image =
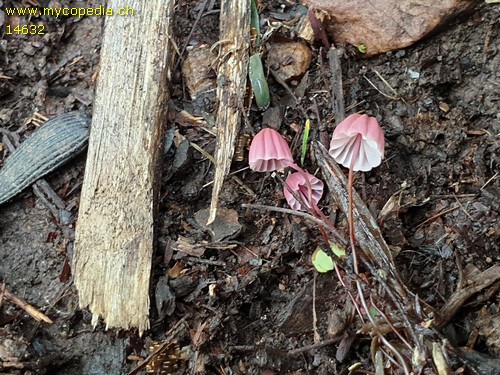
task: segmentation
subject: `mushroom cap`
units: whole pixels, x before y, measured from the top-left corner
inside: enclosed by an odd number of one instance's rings
[[[307,179],[311,187],[311,197],[315,204],[317,204],[323,195],[324,183],[313,175],[306,172],[302,173],[300,172],[296,172],[289,175],[285,182],[284,195],[290,207],[295,210],[306,211],[311,206],[308,200],[308,186],[306,180]],[[298,196],[302,197],[307,207],[304,207],[302,203],[293,196],[290,190],[291,190]]]
[[[329,154],[340,164],[349,169],[353,158],[354,158],[353,171],[368,171],[380,164],[383,158],[385,145],[384,133],[382,129],[375,118],[364,114],[352,114],[340,123],[335,129],[333,133],[330,145]],[[359,141],[359,147],[356,145]]]
[[[254,137],[250,146],[249,155],[249,166],[253,171],[262,172],[269,172],[282,169],[294,163],[291,151],[285,139],[275,130],[271,128],[263,129]]]

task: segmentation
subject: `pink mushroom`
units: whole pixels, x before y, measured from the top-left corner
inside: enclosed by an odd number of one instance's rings
[[[271,128],[264,128],[254,138],[250,146],[249,157],[249,161],[250,169],[259,172],[269,172],[282,169],[294,163],[291,151],[285,139],[275,130]]]
[[[295,210],[306,211],[310,206],[308,195],[308,185],[305,178],[309,181],[311,192],[311,196],[314,206],[317,206],[318,201],[320,200],[323,194],[323,190],[324,186],[323,182],[314,176],[306,172],[297,172],[289,175],[285,182],[284,195],[290,207]],[[291,191],[298,197],[300,197],[307,207],[304,207],[301,201],[296,198],[291,192]]]
[[[384,154],[385,141],[383,131],[376,119],[365,114],[352,114],[339,124],[334,130],[330,145],[329,153],[337,162],[347,168],[352,168],[353,171],[368,171],[381,164]]]

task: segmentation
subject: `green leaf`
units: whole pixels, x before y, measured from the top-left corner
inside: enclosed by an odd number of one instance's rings
[[[325,273],[330,271],[334,269],[334,263],[331,257],[325,253],[322,249],[318,247],[314,252],[312,256],[312,263],[316,270],[321,273]]]
[[[269,88],[265,76],[260,54],[257,53],[249,57],[249,67],[248,71],[250,81],[257,105],[261,110],[265,109],[269,106],[270,102],[270,97]]]
[[[334,269],[335,263],[331,256],[321,249],[321,247],[317,247],[312,256],[312,261],[313,265],[317,271],[321,273],[325,273],[330,271]],[[335,256],[340,258],[344,258],[346,254],[344,249],[333,243],[330,243],[330,248]]]
[[[250,18],[251,26],[250,24],[251,29],[254,29],[255,33],[255,40],[254,47],[258,49],[260,42],[260,26],[259,15],[257,7],[256,0],[252,0],[251,3],[251,20]]]
[[[305,158],[307,151],[307,145],[309,136],[310,126],[310,120],[308,119],[307,118],[303,135],[301,153],[301,164],[303,167],[305,159]]]
[[[374,308],[376,307],[371,306],[370,308],[369,306],[369,313],[372,318],[376,318],[377,317],[380,315],[378,311]]]
[[[346,254],[345,249],[344,249],[340,247],[336,244],[334,243],[330,243],[330,247],[332,251],[337,257],[341,258],[345,258]]]

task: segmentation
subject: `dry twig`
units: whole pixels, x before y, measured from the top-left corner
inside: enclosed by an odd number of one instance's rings
[[[45,322],[51,324],[54,322],[51,319],[21,298],[11,293],[5,286],[5,284],[1,284],[1,286],[3,297],[16,305],[22,309],[36,320]]]

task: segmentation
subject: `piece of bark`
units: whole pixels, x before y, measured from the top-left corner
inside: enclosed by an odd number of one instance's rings
[[[332,107],[335,112],[335,122],[337,126],[340,122],[344,120],[345,116],[345,108],[344,104],[342,76],[341,66],[340,59],[338,54],[338,50],[332,45],[327,55],[331,74],[330,80],[332,93],[331,94],[331,99]]]
[[[168,97],[167,83],[171,56],[170,50],[171,22],[175,0],[130,0],[127,6],[134,9],[134,14],[127,17],[110,17],[106,19],[88,154],[76,232],[74,263],[73,269],[81,307],[88,306],[93,315],[92,323],[96,326],[99,316],[103,317],[107,328],[114,327],[125,329],[136,327],[140,334],[149,327],[149,286],[153,241],[154,217],[158,192],[157,185],[159,181],[161,154]],[[116,10],[123,5],[120,0],[109,0],[108,7]]]
[[[215,155],[216,162],[215,167],[215,173],[208,225],[215,220],[220,192],[225,178],[229,171],[235,148],[235,141],[238,135],[240,126],[241,111],[246,90],[246,86],[250,33],[250,0],[222,0],[220,10],[220,39],[221,47],[219,58],[217,95],[218,103],[218,111],[216,123],[217,131],[217,139]]]
[[[500,266],[494,266],[472,277],[467,280],[467,286],[464,288],[460,288],[451,295],[447,302],[442,308],[439,313],[439,317],[436,319],[435,326],[439,328],[442,327],[450,321],[458,312],[467,300],[475,294],[488,287],[498,280],[500,279]]]
[[[361,0],[302,0],[304,4],[311,8],[320,10],[326,13],[330,17],[325,22],[325,28],[334,39],[336,43],[342,44],[347,43],[357,46],[364,45],[366,49],[365,55],[369,56],[407,47],[426,36],[439,26],[479,3],[479,0],[373,0],[369,1]]]
[[[204,44],[195,47],[189,51],[187,56],[182,63],[182,70],[189,93],[192,100],[195,100],[199,95],[216,89],[216,78],[212,66],[216,58],[209,45]]]

